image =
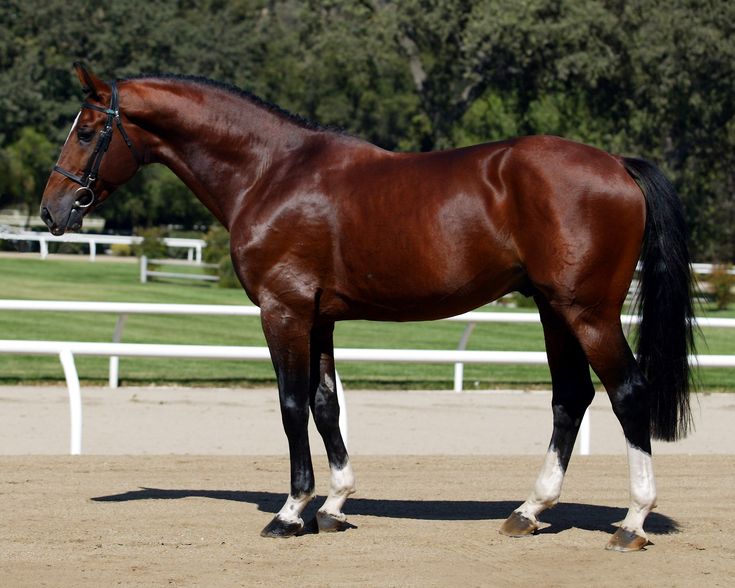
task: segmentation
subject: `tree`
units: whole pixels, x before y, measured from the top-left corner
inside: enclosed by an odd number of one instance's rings
[[[735,3],[728,0],[348,0],[181,0],[174,2],[123,0],[102,6],[81,0],[5,0],[0,5],[0,150],[10,148],[28,127],[60,145],[82,99],[70,65],[76,59],[86,60],[104,77],[162,72],[201,75],[238,85],[305,117],[343,128],[388,149],[411,150],[444,148],[526,134],[551,133],[586,142],[616,153],[644,156],[661,164],[685,201],[695,257],[704,260],[735,261]],[[153,169],[138,177],[99,211],[117,228],[164,222],[190,226],[201,223],[200,208],[176,181]]]
[[[38,197],[46,183],[50,169],[53,164],[56,148],[47,137],[30,127],[26,127],[20,133],[18,140],[6,148],[2,158],[4,181],[3,191],[13,202],[22,204],[26,207],[27,217],[26,226],[29,226],[31,216],[37,214],[39,201]]]

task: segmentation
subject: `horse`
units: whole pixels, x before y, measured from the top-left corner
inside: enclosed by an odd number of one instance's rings
[[[333,335],[336,320],[405,321],[434,320],[468,311],[516,290],[533,298],[539,308],[552,382],[553,431],[541,470],[528,498],[506,518],[499,532],[514,537],[533,535],[539,527],[539,513],[557,503],[582,418],[595,393],[589,368],[598,375],[625,434],[629,467],[630,507],[606,547],[618,551],[642,550],[649,542],[642,525],[657,501],[650,438],[674,441],[691,429],[689,353],[693,351],[692,282],[683,206],[661,169],[646,160],[613,155],[593,147],[552,136],[529,136],[457,149],[423,153],[390,152],[344,132],[322,127],[229,85],[197,77],[162,75],[103,81],[82,63],[74,66],[86,97],[43,192],[40,215],[54,236],[81,229],[84,217],[148,163],[162,163],[171,169],[230,232],[233,267],[247,295],[261,310],[261,321],[276,374],[281,414],[290,454],[290,490],[284,505],[260,534],[267,537],[289,537],[306,532],[302,512],[316,494],[307,427],[311,412],[327,453],[331,476],[329,494],[315,517],[319,532],[349,529],[343,506],[355,489],[355,477],[338,423]],[[640,257],[641,265],[637,358],[627,343],[619,316]]]

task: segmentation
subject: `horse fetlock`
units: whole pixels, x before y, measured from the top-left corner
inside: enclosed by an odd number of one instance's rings
[[[332,493],[342,493],[347,492],[347,495],[354,493],[355,489],[355,476],[349,460],[341,467],[335,466],[331,466],[331,474],[330,489]]]

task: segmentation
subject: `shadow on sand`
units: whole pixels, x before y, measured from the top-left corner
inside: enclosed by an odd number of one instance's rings
[[[352,515],[412,519],[434,521],[466,521],[496,519],[503,520],[519,505],[520,501],[405,500],[353,498],[346,503],[344,511],[347,516]],[[195,497],[234,501],[253,504],[262,512],[277,513],[287,497],[281,493],[247,491],[164,489],[142,487],[138,489],[119,494],[91,498],[96,502],[124,502],[140,500],[171,500]],[[613,523],[622,520],[627,512],[624,508],[575,503],[561,503],[542,514],[541,520],[550,525],[539,533],[556,533],[573,527],[595,531],[614,532]],[[653,511],[646,520],[646,532],[653,534],[671,534],[679,532],[679,524],[674,519]],[[316,510],[323,502],[324,497],[317,497],[303,514],[304,521],[313,518]]]

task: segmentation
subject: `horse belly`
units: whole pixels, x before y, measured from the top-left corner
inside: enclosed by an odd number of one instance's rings
[[[343,248],[335,283],[335,294],[344,301],[347,318],[363,318],[371,320],[392,320],[396,321],[429,320],[447,317],[474,309],[511,291],[524,288],[525,272],[508,245],[494,235],[477,233],[469,228],[447,241],[436,234],[418,238],[407,228],[389,238],[370,243],[360,239]]]

